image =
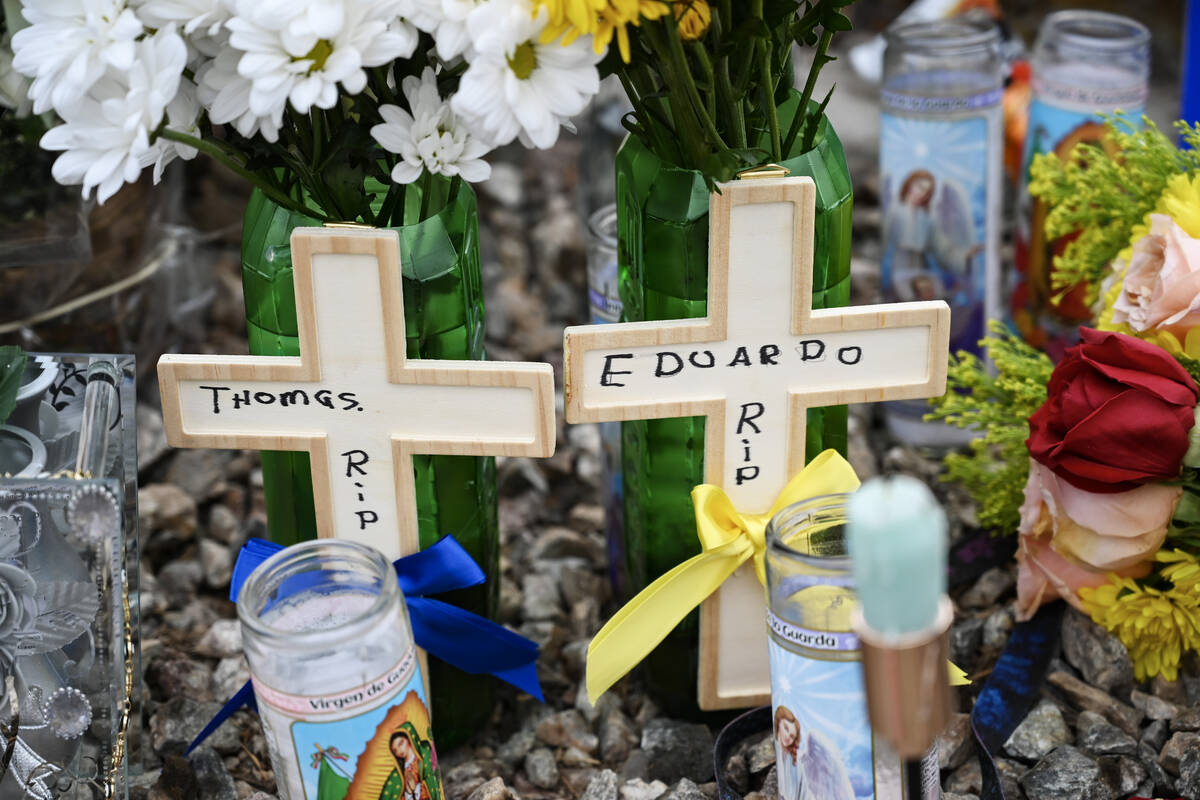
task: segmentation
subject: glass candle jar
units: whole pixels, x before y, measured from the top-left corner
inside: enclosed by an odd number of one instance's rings
[[[281,797],[290,800],[350,796],[414,798],[441,796],[426,691],[407,612],[393,567],[380,552],[360,544],[336,540],[317,540],[286,548],[260,565],[243,584],[237,605],[253,685]]]
[[[847,494],[820,496],[785,508],[773,517],[766,529],[769,645],[773,719],[780,800],[794,800],[809,796],[832,800],[901,800],[904,796],[900,758],[872,732],[866,702],[859,642],[851,627],[851,610],[857,605],[845,537]],[[930,777],[921,798],[940,797],[936,746],[922,761],[923,772]]]
[[[1052,261],[1064,243],[1046,238],[1044,224],[1049,208],[1028,194],[1029,170],[1036,154],[1053,153],[1064,159],[1079,142],[1102,143],[1106,129],[1100,115],[1121,111],[1127,114],[1131,125],[1138,125],[1147,101],[1150,70],[1150,32],[1140,23],[1121,15],[1087,10],[1069,10],[1048,15],[1041,26],[1032,58],[1032,98],[1022,160],[1015,232],[1015,287],[1010,294],[1012,322],[1027,341],[1048,353],[1056,362],[1077,339],[1078,325],[1091,319],[1092,313],[1086,302],[1086,287],[1077,287],[1061,294],[1051,282]]]
[[[883,252],[881,260],[881,284],[886,302],[944,299],[951,307],[950,350],[980,353],[978,342],[986,335],[986,319],[999,318],[1000,279],[999,254],[1003,148],[1001,37],[995,22],[985,15],[908,23],[892,26],[886,33],[880,152]],[[884,404],[888,426],[896,437],[919,446],[950,447],[966,443],[973,433],[952,426],[922,421],[929,408],[926,400],[900,400]]]

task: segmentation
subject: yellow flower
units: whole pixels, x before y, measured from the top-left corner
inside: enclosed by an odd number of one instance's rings
[[[1164,549],[1155,554],[1156,561],[1167,564],[1160,572],[1162,576],[1170,580],[1177,592],[1194,596],[1200,603],[1200,563],[1195,556],[1179,549],[1168,550]]]
[[[1200,594],[1177,586],[1165,591],[1145,587],[1130,579],[1110,574],[1108,584],[1094,589],[1084,588],[1078,593],[1084,608],[1094,621],[1116,635],[1126,645],[1133,662],[1136,676],[1139,681],[1161,674],[1169,680],[1177,679],[1180,660],[1184,651],[1200,649]]]
[[[595,53],[603,53],[616,35],[623,62],[629,63],[630,49],[627,25],[638,26],[643,19],[655,20],[670,12],[670,6],[661,0],[540,0],[539,5],[548,8],[550,21],[541,38],[543,43],[549,43],[562,36],[562,45],[568,45],[581,35],[592,35]]]
[[[674,12],[681,36],[685,40],[694,40],[703,36],[707,31],[711,22],[712,12],[707,0],[674,0]]]
[[[1159,330],[1135,331],[1127,323],[1113,323],[1114,306],[1122,292],[1125,274],[1133,254],[1133,244],[1150,233],[1150,213],[1142,221],[1133,227],[1128,246],[1123,249],[1113,263],[1113,269],[1121,276],[1104,292],[1104,306],[1097,319],[1097,329],[1114,331],[1138,337],[1156,344],[1174,355],[1185,354],[1193,358],[1200,358],[1200,330],[1193,328],[1187,333],[1185,341],[1181,342],[1178,337],[1167,331]],[[1200,239],[1200,173],[1194,177],[1182,172],[1170,178],[1152,213],[1168,215],[1189,236]]]

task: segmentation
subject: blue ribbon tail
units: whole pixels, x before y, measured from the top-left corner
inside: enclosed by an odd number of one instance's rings
[[[258,538],[251,538],[242,548],[235,563],[231,580],[229,597],[231,601],[236,602],[242,585],[249,576],[259,565],[270,557],[284,548],[280,545]]]
[[[453,536],[447,535],[431,546],[411,555],[398,559],[394,563],[400,587],[406,598],[437,594],[482,584],[486,579],[485,574],[469,554]]]
[[[190,744],[185,754],[188,755],[223,724],[226,720],[239,710],[244,707],[257,712],[257,704],[251,681],[247,681],[238,691],[209,722]]]
[[[416,597],[408,599],[408,607],[415,643],[432,655],[470,674],[491,674],[540,699],[543,695],[536,671],[538,648],[536,643],[480,616],[440,601],[427,598]]]

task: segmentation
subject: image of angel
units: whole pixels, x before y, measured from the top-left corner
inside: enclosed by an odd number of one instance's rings
[[[801,723],[793,712],[785,706],[781,705],[776,708],[774,723],[779,800],[855,800],[856,794],[846,769],[841,751],[829,738],[813,727]]]

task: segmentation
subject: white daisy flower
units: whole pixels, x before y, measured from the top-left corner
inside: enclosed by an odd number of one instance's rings
[[[201,111],[201,107],[197,97],[197,86],[185,77],[181,81],[176,95],[165,108],[167,126],[172,130],[197,138],[203,138],[199,126]],[[190,161],[199,153],[196,149],[187,145],[163,138],[159,138],[141,160],[143,166],[154,165],[153,180],[155,184],[159,183],[166,165],[177,158]]]
[[[0,39],[0,107],[6,108],[14,112],[15,117],[22,118],[28,116],[32,109],[32,101],[28,95],[30,81],[13,68],[13,57],[7,37]]]
[[[472,54],[471,40],[467,27],[467,18],[475,12],[488,6],[486,0],[413,0],[409,18],[420,30],[430,33],[434,37],[438,56],[447,62],[461,55],[465,55],[469,60]]]
[[[280,104],[268,114],[260,116],[250,111],[250,96],[253,82],[238,73],[238,64],[242,56],[241,52],[232,48],[225,48],[218,53],[216,58],[202,64],[196,73],[197,96],[202,105],[208,110],[210,121],[215,124],[231,124],[243,136],[249,138],[260,133],[267,142],[277,142],[286,104]]]
[[[249,95],[249,109],[256,117],[275,117],[289,101],[298,112],[307,113],[312,107],[331,108],[337,101],[339,83],[350,95],[360,93],[366,86],[365,68],[380,66],[413,53],[417,43],[417,30],[397,14],[403,5],[395,0],[237,0],[235,16],[229,20],[230,44],[243,52],[237,71],[252,83]]]
[[[391,177],[395,183],[406,184],[417,180],[423,171],[450,176],[461,175],[464,180],[474,182],[485,180],[491,173],[490,165],[481,158],[490,148],[470,134],[439,95],[434,70],[427,66],[420,79],[410,75],[403,80],[402,88],[412,114],[396,105],[380,106],[380,115],[385,122],[371,127],[371,135],[387,150],[403,158],[393,169]]]
[[[44,149],[65,151],[54,163],[51,174],[62,184],[82,184],[85,199],[95,187],[101,204],[113,195],[123,183],[136,181],[151,149],[150,136],[161,122],[167,105],[175,98],[186,61],[187,47],[171,25],[137,43],[135,56],[128,71],[111,71],[94,83],[83,99],[62,111],[64,123],[48,131],[40,141]]]
[[[123,71],[132,68],[135,50],[135,40],[145,32],[141,22],[123,0],[24,0],[22,12],[29,25],[13,35],[14,69],[34,79],[29,91],[35,113],[42,113],[53,108],[61,114],[66,107],[80,100],[92,85],[104,75],[108,67]]]
[[[555,144],[560,126],[568,124],[571,117],[583,111],[589,101],[599,91],[599,75],[596,65],[602,56],[594,52],[591,36],[581,36],[565,47],[558,42],[543,44],[539,38],[547,22],[547,10],[541,6],[535,15],[528,0],[491,0],[484,9],[468,18],[468,27],[476,51],[451,102],[453,109],[476,135],[498,146],[519,137],[523,143],[545,149]]]
[[[203,36],[216,37],[220,35],[222,28],[233,12],[231,0],[139,0],[133,4],[138,16],[147,25],[156,29],[174,23],[180,27],[182,33],[189,37],[198,34]]]

